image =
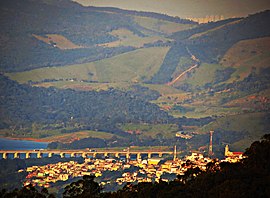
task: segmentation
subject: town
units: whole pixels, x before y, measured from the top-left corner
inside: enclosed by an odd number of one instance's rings
[[[196,152],[192,152],[191,154],[180,159],[174,154],[173,159],[156,158],[140,159],[133,160],[126,158],[125,160],[121,159],[109,158],[109,157],[100,159],[96,158],[85,158],[83,164],[73,161],[65,162],[61,162],[54,164],[48,164],[44,166],[35,166],[29,167],[25,170],[19,170],[19,172],[26,171],[28,174],[23,184],[25,186],[30,185],[44,187],[48,188],[58,181],[66,181],[73,178],[81,177],[85,175],[92,175],[96,177],[101,177],[105,171],[118,172],[122,173],[113,180],[107,180],[101,181],[101,185],[104,186],[114,183],[121,185],[127,183],[152,182],[166,181],[169,182],[170,178],[174,179],[178,175],[183,175],[190,168],[195,168],[197,167],[203,171],[207,169],[207,164],[210,162],[218,163],[223,162],[236,162],[243,158],[243,153],[237,152],[230,152],[228,145],[225,148],[225,160],[212,159],[209,157],[204,157],[203,154]],[[163,177],[166,175],[172,176],[169,178]]]

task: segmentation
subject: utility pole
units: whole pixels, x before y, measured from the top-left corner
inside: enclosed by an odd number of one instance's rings
[[[126,156],[126,162],[129,163],[130,153],[130,148],[128,146]]]
[[[176,144],[174,147],[174,154],[173,161],[176,161],[176,157],[177,151]]]
[[[212,140],[214,131],[210,131],[210,137],[209,150],[209,156],[213,156],[214,152],[213,154],[213,144]]]

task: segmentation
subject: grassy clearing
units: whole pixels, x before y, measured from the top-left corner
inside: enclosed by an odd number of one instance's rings
[[[43,37],[38,35],[32,34],[32,36],[39,40],[40,40],[50,45],[52,45],[62,50],[74,49],[83,48],[85,47],[81,46],[75,44],[63,36],[58,34],[46,34],[46,37]]]
[[[72,89],[76,90],[89,91],[93,90],[98,91],[103,90],[107,90],[111,88],[112,88],[124,91],[129,90],[130,90],[133,84],[131,83],[122,82],[114,83],[94,83],[71,81],[58,81],[54,82],[50,82],[40,83],[33,86],[43,87],[47,87],[45,88],[51,87],[55,87],[61,89]]]
[[[114,134],[106,132],[94,131],[88,131],[90,130],[85,131],[81,131],[70,133],[62,133],[58,130],[41,130],[33,132],[32,131],[31,135],[26,135],[22,136],[20,131],[17,136],[15,133],[12,137],[11,136],[7,136],[6,133],[8,131],[0,131],[0,136],[4,137],[8,137],[29,140],[31,140],[43,142],[53,142],[57,141],[63,143],[70,143],[76,140],[77,140],[85,138],[92,138],[109,139],[115,136],[119,138],[124,138]],[[7,133],[11,135],[11,132]],[[40,137],[42,136],[48,136],[46,137]]]
[[[215,78],[215,74],[218,69],[224,69],[224,67],[218,64],[208,64],[204,63],[199,67],[195,69],[183,80],[179,82],[177,82],[181,84],[185,83],[189,84],[193,86],[203,86],[207,83],[211,83],[214,82]]]
[[[129,46],[140,48],[144,46],[144,44],[146,44],[153,43],[157,41],[161,41],[165,42],[171,40],[160,36],[138,37],[140,36],[134,34],[134,33],[127,29],[121,28],[122,29],[113,30],[110,34],[117,37],[119,39],[116,41],[108,43],[100,44],[97,46],[110,47]]]
[[[154,74],[158,71],[162,63],[165,56],[169,49],[168,47],[151,47],[153,48],[140,49],[130,52],[119,55],[111,58],[105,59],[98,61],[89,63],[65,66],[61,67],[50,67],[42,68],[24,72],[12,73],[5,74],[12,79],[17,81],[21,83],[25,83],[29,81],[39,82],[46,79],[53,79],[57,80],[64,79],[77,79],[78,81],[85,80],[91,80],[101,82],[103,83],[108,82],[138,82],[151,79]]]
[[[97,71],[97,74],[99,82],[119,82],[123,81],[128,82],[139,82],[145,80],[150,80],[155,73],[157,73],[165,57],[165,56],[169,49],[168,47],[155,47],[151,48],[141,49],[128,53],[102,61],[96,62],[95,66]]]
[[[205,132],[210,130],[211,129],[220,128],[225,130],[238,131],[245,131],[250,135],[254,137],[262,137],[260,136],[267,132],[265,129],[268,128],[269,131],[269,125],[265,119],[266,115],[266,113],[245,113],[247,114],[233,115],[227,116],[220,118],[213,122],[212,122],[205,126],[200,129]]]
[[[210,116],[210,117],[214,115],[219,116],[234,115],[240,113],[238,112],[242,112],[241,109],[242,108],[234,107],[230,108],[205,106],[184,105],[183,105],[184,107],[195,108],[194,111],[190,111],[183,113],[182,113],[178,111],[170,111],[169,114],[175,117],[182,117],[184,116],[188,118],[201,118]]]
[[[233,67],[237,70],[232,74],[231,80],[230,78],[227,82],[228,83],[235,81],[242,80],[250,74],[253,67],[255,67],[258,71],[260,68],[269,67],[270,55],[270,37],[265,37],[263,38],[253,39],[241,41],[232,46],[226,53],[222,59],[221,58],[220,64],[221,64],[226,67]]]
[[[93,138],[109,139],[113,137],[115,135],[110,133],[105,132],[91,131],[82,131],[78,132],[65,134],[55,135],[50,137],[44,138],[42,139],[48,141],[48,142],[52,142],[56,140],[64,143],[71,142],[75,140],[92,137]]]
[[[17,81],[20,83],[26,83],[31,80],[31,81],[38,82],[42,81],[46,79],[52,79],[56,80],[65,79],[72,79],[74,78],[84,80],[95,80],[96,78],[96,74],[95,67],[93,63],[85,63],[87,64],[82,64],[72,65],[60,67],[46,67],[23,72],[11,73],[7,73],[6,75],[12,79]],[[90,71],[93,75],[94,76],[89,76],[88,74]]]
[[[148,137],[157,138],[160,134],[165,138],[171,138],[175,137],[175,133],[179,130],[178,129],[177,125],[171,124],[125,124],[121,126],[121,129],[125,131],[137,131],[137,130],[141,132],[141,137]]]
[[[152,18],[139,16],[134,16],[134,19],[136,23],[143,27],[147,29],[149,29],[155,32],[158,32],[166,34],[171,34],[178,31],[181,31],[189,29],[196,27],[196,25],[186,24],[182,24],[166,21],[159,19]]]
[[[161,95],[174,94],[175,94],[180,92],[182,92],[177,89],[167,85],[159,84],[143,84],[143,86],[148,87],[150,89],[158,91]]]
[[[230,146],[236,150],[243,150],[246,148],[253,142],[260,139],[264,134],[269,133],[270,128],[269,123],[267,119],[267,113],[245,113],[247,114],[233,115],[232,115],[220,118],[213,122],[208,124],[200,129],[202,132],[206,132],[210,130],[221,129],[228,131],[240,132],[244,132],[245,133],[245,137],[239,141],[235,142]]]
[[[193,63],[191,58],[189,57],[181,57],[179,61],[178,65],[175,70],[173,74],[172,75],[173,79],[177,77],[180,74],[189,68],[193,65],[195,64]]]

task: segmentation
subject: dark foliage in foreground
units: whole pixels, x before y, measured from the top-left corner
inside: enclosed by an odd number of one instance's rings
[[[256,141],[246,150],[245,155],[248,157],[238,163],[233,164],[225,162],[218,164],[214,160],[207,165],[206,171],[203,171],[198,168],[189,169],[183,176],[180,176],[175,180],[168,183],[161,181],[158,183],[140,183],[137,185],[128,184],[116,192],[100,193],[101,189],[97,182],[94,181],[94,177],[88,176],[83,177],[83,179],[66,186],[63,195],[64,198],[73,197],[89,197],[112,198],[123,198],[130,197],[139,198],[180,197],[234,197],[270,197],[270,133],[263,136],[262,141]],[[51,196],[44,189],[40,192],[30,187],[19,190],[15,190],[9,193],[2,191],[1,197],[47,197]]]

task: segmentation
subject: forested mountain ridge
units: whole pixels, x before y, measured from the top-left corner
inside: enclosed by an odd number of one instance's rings
[[[107,43],[116,41],[117,37],[110,34],[113,30],[126,29],[141,37],[147,37],[151,31],[140,25],[141,24],[134,19],[141,20],[133,17],[139,15],[132,12],[126,12],[119,10],[110,11],[110,10],[91,7],[87,8],[68,0],[58,1],[46,1],[26,0],[22,1],[14,0],[9,1],[5,0],[1,2],[0,22],[2,27],[0,32],[1,38],[1,60],[0,65],[1,71],[19,71],[48,66],[66,65],[67,64],[88,62],[114,56],[114,55],[133,50],[133,47],[123,46],[117,46],[113,48],[109,48],[99,47],[97,44]],[[58,48],[57,38],[50,40],[47,44],[37,39],[34,35],[41,36],[45,38],[50,37],[47,35],[62,36],[72,43],[80,47],[76,49],[62,50]],[[177,19],[172,17],[157,14],[143,13],[138,16],[144,15],[150,20],[155,19],[150,17],[157,17],[157,19],[168,20],[172,24],[184,23],[185,24],[195,25],[196,23],[190,21]]]
[[[98,92],[94,91],[87,92],[70,90],[61,90],[53,88],[48,89],[31,87],[26,85],[20,85],[12,81],[1,75],[0,81],[1,89],[1,128],[5,128],[8,126],[11,128],[23,128],[27,131],[32,128],[33,123],[41,124],[49,126],[53,129],[59,127],[66,128],[64,127],[70,125],[78,130],[83,129],[111,131],[117,131],[116,124],[125,123],[166,123],[173,122],[173,118],[163,111],[157,106],[148,102],[147,94],[151,95],[155,98],[159,95],[154,92],[145,94],[137,92],[136,93],[130,92],[125,93],[117,90],[111,90]]]

